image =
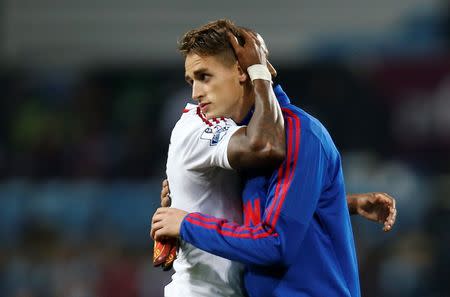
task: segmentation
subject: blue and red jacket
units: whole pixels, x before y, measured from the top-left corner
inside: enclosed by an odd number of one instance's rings
[[[247,173],[243,194],[243,207],[244,225],[199,213],[189,213],[182,222],[180,233],[181,238],[199,248],[216,255],[246,264],[244,282],[248,295],[257,297],[270,296],[314,296],[321,297],[344,296],[360,296],[360,292],[356,254],[347,204],[340,155],[327,131],[319,121],[301,109],[291,104],[281,87],[277,86],[274,90],[283,111],[285,122],[287,151],[285,161],[273,172],[263,175],[259,172]]]

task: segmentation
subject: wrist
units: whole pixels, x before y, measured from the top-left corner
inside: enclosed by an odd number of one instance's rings
[[[181,221],[179,228],[178,237],[179,239],[184,240],[183,235],[184,235],[186,231],[186,227],[187,221],[186,223],[187,217],[188,217],[190,213],[187,213],[183,218]]]
[[[252,82],[257,79],[265,80],[271,82],[272,78],[271,74],[266,65],[260,64],[253,64],[247,68],[247,71],[249,75],[249,77]]]
[[[358,214],[358,199],[355,195],[349,194],[347,196],[347,203],[349,211],[350,214],[355,215],[353,214]]]

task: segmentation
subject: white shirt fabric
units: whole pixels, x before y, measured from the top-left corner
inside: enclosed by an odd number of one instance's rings
[[[240,223],[242,220],[241,195],[237,173],[232,171],[227,156],[227,146],[232,135],[240,128],[230,119],[219,118],[207,121],[196,105],[188,104],[185,109],[183,114],[173,129],[169,147],[166,172],[170,187],[172,202],[172,207],[191,212],[200,212]],[[173,267],[175,271],[171,282],[165,288],[165,297],[232,296],[243,296],[242,281],[243,265],[205,252],[185,242],[181,242],[181,246]]]

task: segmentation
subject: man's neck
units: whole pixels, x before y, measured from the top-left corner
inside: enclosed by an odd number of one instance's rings
[[[238,106],[236,106],[236,112],[232,117],[233,120],[237,123],[241,123],[247,116],[252,109],[254,105],[255,101],[255,95],[252,87],[245,87],[244,90],[244,95]]]

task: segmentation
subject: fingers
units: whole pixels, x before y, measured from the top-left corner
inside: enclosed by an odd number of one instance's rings
[[[267,65],[266,60],[267,52],[266,48],[262,44],[263,41],[259,41],[255,34],[245,30],[239,30],[239,36],[234,36],[231,32],[227,31],[227,35],[228,39],[232,46],[237,59],[237,62],[245,73],[250,65],[258,64]],[[237,37],[242,37],[244,44],[240,45]]]
[[[390,208],[389,214],[384,224],[384,231],[386,232],[391,231],[395,223],[397,214],[397,210],[395,206],[395,202],[394,201],[394,206]]]
[[[371,193],[370,200],[371,203],[376,206],[381,207],[390,211],[393,208],[395,208],[395,199],[392,198],[392,197],[385,193],[381,193],[375,192],[376,193]]]
[[[154,240],[157,241],[163,241],[165,238],[166,237],[162,234],[162,230],[164,229],[160,228],[162,229],[155,230],[153,236]]]
[[[152,237],[154,241],[160,241],[165,243],[169,241],[173,238],[176,237],[172,234],[170,227],[166,226],[162,223],[157,223],[155,227],[152,230],[153,234],[153,237]]]
[[[152,239],[155,240],[159,240],[156,237],[156,232],[162,228],[163,227],[161,223],[159,222],[152,224],[151,230],[150,233]]]
[[[388,213],[384,222],[384,225],[383,230],[386,232],[391,231],[395,223],[397,214],[396,203],[395,198],[394,198],[386,193],[375,193],[375,198],[379,201],[381,201],[389,208],[387,209]]]
[[[376,193],[371,193],[371,195],[370,199],[372,203],[377,203],[381,202],[387,204],[391,204],[391,199],[389,199],[387,194],[378,192],[374,192]]]
[[[161,206],[165,207],[169,207],[171,205],[171,201],[170,192],[168,181],[167,179],[164,179],[162,183],[162,187],[161,194],[160,193]]]
[[[170,238],[171,238],[169,234],[169,229],[165,226],[163,222],[159,222],[155,224],[154,224],[151,229],[151,236],[154,241],[158,241],[165,242]]]
[[[251,42],[252,42],[259,46],[261,44],[257,37],[255,33],[247,31],[248,30],[240,30],[240,34],[244,40],[244,44],[242,47],[239,43],[237,38],[233,33],[229,32],[227,32],[228,39],[236,53],[241,50],[241,48],[250,46]]]
[[[161,199],[161,206],[164,207],[170,207],[171,205],[171,200],[170,193],[168,193],[163,197]]]
[[[260,43],[258,39],[256,34],[250,31],[244,30],[244,29],[240,31],[240,32],[244,39],[247,45],[247,42],[253,40],[259,47]]]
[[[161,207],[157,209],[152,217],[151,223],[153,224],[160,221],[164,218],[164,214],[168,213],[169,208],[163,207]]]
[[[228,39],[231,44],[233,48],[236,53],[240,50],[241,46],[240,46],[236,36],[230,32],[227,32]]]
[[[168,188],[167,185],[164,185],[164,181],[161,188],[161,198],[165,196],[168,192]]]
[[[245,32],[247,33],[252,37],[256,39],[257,39],[257,34],[255,32],[241,28],[241,32]]]
[[[271,63],[267,60],[267,66],[272,76],[272,78],[275,78],[277,76],[277,72],[276,70]]]
[[[164,214],[167,212],[167,208],[161,207],[163,208],[158,208],[154,214],[151,220],[151,228],[150,235],[153,240],[156,240],[156,236],[155,235],[156,231],[157,231],[164,227],[163,226],[162,222],[164,218]]]

